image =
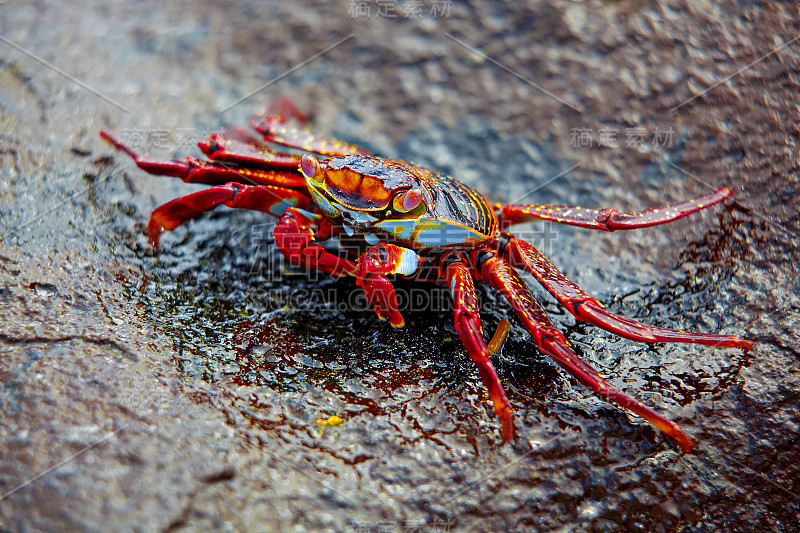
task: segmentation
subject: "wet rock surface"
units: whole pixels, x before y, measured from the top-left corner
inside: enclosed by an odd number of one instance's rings
[[[800,46],[797,7],[770,4],[588,3],[344,3],[328,6],[250,2],[37,2],[0,5],[0,409],[0,530],[462,531],[800,531],[798,283],[798,167]],[[407,328],[398,332],[376,319],[351,281],[308,277],[289,269],[271,242],[272,221],[257,213],[222,209],[164,236],[157,254],[147,243],[143,230],[153,207],[199,187],[146,175],[101,142],[96,132],[106,126],[149,152],[167,157],[198,153],[191,144],[204,134],[245,121],[278,95],[289,95],[312,116],[315,129],[448,173],[501,201],[532,201],[634,209],[667,203],[723,186],[733,188],[735,200],[670,225],[621,234],[603,234],[546,224],[522,226],[516,233],[543,249],[564,272],[614,311],[655,325],[743,334],[759,342],[753,352],[675,345],[641,346],[576,322],[541,290],[534,290],[580,354],[620,387],[681,424],[699,445],[687,456],[658,431],[585,390],[541,355],[518,324],[495,361],[516,414],[517,440],[503,447],[479,378],[452,328],[446,293],[427,285],[405,284]],[[487,330],[510,311],[493,291],[479,287]],[[331,414],[343,418],[342,425],[321,426]]]

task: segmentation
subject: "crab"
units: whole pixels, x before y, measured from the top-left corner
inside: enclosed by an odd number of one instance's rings
[[[193,158],[162,160],[139,154],[103,129],[101,137],[130,156],[139,168],[150,173],[213,186],[163,204],[152,213],[146,232],[156,248],[161,234],[222,205],[265,212],[279,218],[274,230],[276,244],[289,262],[336,276],[352,276],[379,317],[396,329],[405,326],[392,282],[397,276],[447,284],[454,304],[454,326],[469,357],[473,360],[499,420],[503,444],[514,436],[512,409],[491,359],[491,346],[503,341],[501,330],[487,346],[483,332],[474,282],[482,281],[502,293],[539,349],[582,384],[604,398],[638,415],[672,438],[688,453],[695,444],[676,424],[607,382],[597,370],[580,358],[531,293],[518,271],[527,271],[575,318],[632,340],[643,342],[680,342],[751,350],[754,342],[732,335],[692,332],[646,325],[614,313],[563,275],[536,247],[506,231],[512,225],[537,219],[604,231],[628,230],[668,223],[722,202],[732,195],[728,188],[667,206],[626,213],[615,210],[562,205],[519,204],[495,205],[475,189],[437,172],[405,161],[380,158],[362,148],[291,125],[292,120],[303,122],[306,118],[287,100],[280,100],[250,122],[260,139],[241,129],[230,129],[197,143],[208,159]],[[347,242],[340,253],[331,252],[322,244],[331,239]],[[276,145],[304,153],[279,151]]]

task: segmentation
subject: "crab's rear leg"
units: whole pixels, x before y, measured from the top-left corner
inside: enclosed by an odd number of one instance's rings
[[[203,152],[211,159],[216,161],[233,163],[245,167],[253,167],[271,170],[281,169],[296,172],[300,165],[300,156],[274,151],[260,144],[258,139],[248,137],[235,130],[226,130],[226,134],[213,134],[197,144]]]
[[[268,107],[264,115],[252,117],[250,121],[251,127],[261,134],[264,140],[270,142],[292,148],[329,156],[358,155],[369,155],[369,152],[355,145],[332,138],[314,134],[306,129],[302,129],[286,125],[289,120],[294,119],[301,123],[307,122],[308,117],[297,108],[290,98],[282,97],[272,101]]]
[[[515,270],[502,258],[494,256],[483,262],[479,269],[480,277],[502,292],[514,308],[519,319],[541,350],[580,382],[605,398],[614,402],[640,416],[677,441],[686,451],[690,451],[694,445],[693,441],[683,433],[678,424],[666,419],[630,396],[608,384],[598,371],[580,359],[569,346],[568,342],[561,332],[554,326]]]
[[[275,98],[270,102],[266,110],[265,115],[284,124],[289,120],[294,119],[301,123],[306,123],[309,117],[301,111],[299,109],[289,97],[284,96]]]
[[[194,219],[223,204],[229,207],[262,211],[279,217],[290,207],[309,208],[310,200],[302,193],[291,189],[269,186],[249,186],[235,183],[212,187],[173,200],[162,205],[153,211],[147,229],[148,236],[153,246],[158,246],[161,233],[174,229],[188,220]]]
[[[368,151],[355,145],[334,138],[317,135],[308,130],[286,125],[282,118],[268,115],[253,117],[250,122],[251,126],[262,135],[264,140],[273,143],[292,148],[329,156],[358,155],[370,155]]]
[[[734,336],[682,331],[646,325],[606,310],[602,304],[564,276],[537,248],[518,238],[507,236],[509,240],[504,250],[504,256],[513,266],[526,269],[572,314],[578,319],[602,328],[629,339],[644,342],[680,342],[722,347],[736,347],[750,350],[754,342]]]
[[[474,287],[471,273],[465,262],[451,254],[444,268],[444,274],[449,285],[454,303],[455,317],[455,327],[464,346],[470,358],[476,363],[481,379],[488,390],[490,399],[497,415],[501,422],[503,443],[507,441],[513,436],[513,423],[511,413],[511,407],[499,378],[490,360],[490,351],[482,336],[478,302]]]
[[[100,134],[102,138],[132,158],[139,168],[151,174],[176,177],[188,183],[199,183],[215,185],[231,182],[254,185],[272,185],[293,188],[305,188],[305,180],[297,171],[279,170],[271,170],[260,168],[249,168],[205,161],[194,157],[187,157],[183,160],[169,159],[158,159],[141,155],[115,138],[109,131],[102,130]]]
[[[723,188],[709,194],[662,207],[650,208],[635,213],[622,213],[613,209],[596,209],[562,205],[509,204],[502,207],[501,219],[504,225],[509,225],[529,221],[533,219],[542,219],[565,224],[609,231],[646,227],[670,222],[679,219],[727,199],[731,196],[731,189]]]

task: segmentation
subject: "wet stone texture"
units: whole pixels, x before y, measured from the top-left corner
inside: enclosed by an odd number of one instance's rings
[[[102,1],[59,2],[43,0],[0,5],[0,531],[76,530],[393,531],[800,531],[800,349],[798,345],[798,141],[800,137],[800,17],[796,6],[767,2],[529,2],[525,3],[343,2],[323,8],[299,3]],[[221,209],[166,235],[157,254],[147,243],[143,230],[153,207],[199,187],[148,176],[97,138],[101,126],[163,158],[198,153],[192,142],[226,125],[241,123],[283,94],[311,115],[315,129],[451,174],[499,201],[530,201],[632,209],[660,205],[729,185],[736,199],[672,225],[621,234],[603,234],[546,224],[521,225],[516,233],[541,248],[566,274],[614,311],[656,325],[745,335],[759,342],[753,352],[675,345],[644,346],[577,323],[538,288],[534,290],[579,353],[618,386],[682,425],[699,444],[688,456],[646,423],[591,394],[542,356],[517,323],[495,362],[515,411],[517,439],[504,447],[480,380],[454,332],[446,294],[432,285],[404,284],[406,328],[399,332],[378,321],[350,280],[310,277],[289,268],[271,243],[272,220],[258,213]],[[487,331],[510,311],[495,293],[479,285]],[[344,419],[340,426],[317,424],[333,414]]]

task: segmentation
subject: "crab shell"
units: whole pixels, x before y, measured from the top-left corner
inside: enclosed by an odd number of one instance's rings
[[[301,160],[301,168],[313,200],[329,220],[341,223],[348,234],[362,234],[370,245],[388,240],[416,250],[459,245],[473,246],[496,237],[498,232],[498,218],[488,201],[473,189],[456,181],[429,170],[409,163],[359,155],[335,157],[319,161],[312,155],[304,155]],[[470,209],[464,210],[463,205],[469,205]]]

